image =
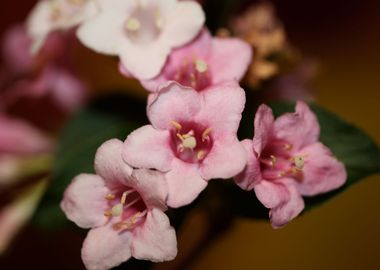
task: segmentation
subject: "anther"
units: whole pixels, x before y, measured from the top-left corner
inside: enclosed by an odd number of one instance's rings
[[[172,119],[171,124],[178,130],[182,129],[182,128],[181,124],[173,120]]]
[[[293,146],[292,144],[285,144],[284,147],[285,150],[288,151],[292,150]]]
[[[115,199],[115,195],[110,193],[111,194],[107,194],[105,197],[106,200],[114,200]]]
[[[202,142],[204,142],[209,139],[209,134],[210,134],[212,130],[211,128],[207,128],[202,134]]]
[[[197,152],[197,158],[198,160],[202,160],[205,156],[206,152],[205,154],[205,151],[201,150]]]
[[[270,156],[271,160],[271,166],[275,166],[276,162],[277,162],[277,158],[273,155]]]
[[[197,143],[195,137],[191,136],[188,137],[183,139],[182,144],[185,148],[194,149],[196,147]]]

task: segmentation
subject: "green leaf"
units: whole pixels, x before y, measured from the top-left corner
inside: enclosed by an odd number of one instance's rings
[[[66,218],[62,212],[59,206],[64,191],[71,181],[74,176],[81,173],[93,173],[93,164],[95,152],[100,145],[107,140],[113,138],[117,138],[124,140],[129,133],[140,126],[147,123],[145,109],[145,104],[122,95],[110,96],[100,99],[81,111],[73,117],[61,134],[52,175],[52,181],[34,218],[35,223],[46,228],[57,228],[71,224]]]
[[[360,129],[344,120],[333,113],[315,104],[310,105],[317,116],[321,127],[321,134],[320,141],[330,148],[336,157],[345,164],[348,175],[347,181],[344,187],[335,191],[322,195],[310,198],[306,198],[306,209],[310,209],[323,203],[345,190],[349,187],[372,174],[380,172],[380,149],[368,135]],[[294,104],[277,103],[271,106],[276,116],[288,112],[294,111]]]

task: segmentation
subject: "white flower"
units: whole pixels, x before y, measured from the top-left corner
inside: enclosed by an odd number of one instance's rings
[[[191,41],[201,30],[205,20],[205,15],[200,5],[194,1],[162,0],[98,0],[100,7],[100,12],[93,18],[82,24],[77,33],[80,40],[88,47],[100,53],[111,55],[118,55],[122,63],[133,76],[140,79],[149,79],[154,77],[159,74],[172,48],[179,47]]]

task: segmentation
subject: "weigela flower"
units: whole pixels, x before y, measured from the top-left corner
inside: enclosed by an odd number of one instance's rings
[[[193,1],[163,0],[99,0],[101,7],[100,13],[93,19],[87,21],[79,28],[78,35],[80,40],[88,47],[98,52],[111,55],[118,55],[122,63],[132,76],[141,79],[150,79],[158,75],[164,65],[166,60],[172,49],[183,45],[191,41],[199,32],[204,24],[205,16],[199,4]]]
[[[36,52],[41,48],[49,34],[55,31],[66,30],[76,26],[95,15],[97,11],[97,8],[94,0],[40,0],[31,12],[27,21],[27,29],[28,33],[32,39],[31,51]]]
[[[252,51],[250,46],[245,42],[236,38],[212,38],[208,30],[204,29],[196,39],[187,45],[174,50],[170,55],[167,62],[159,75],[153,79],[149,80],[141,80],[142,85],[148,90],[154,92],[158,90],[159,86],[168,81],[175,81],[184,86],[187,86],[199,91],[206,89],[220,83],[235,80],[240,81],[244,75],[252,59]],[[123,74],[123,68],[121,70]]]
[[[168,217],[163,212],[166,208],[165,202],[167,195],[167,186],[162,173],[143,169],[133,169],[123,162],[121,154],[123,145],[121,141],[114,139],[104,143],[98,150],[95,159],[95,170],[98,175],[82,174],[76,177],[65,192],[61,207],[68,218],[83,228],[91,228],[83,244],[82,253],[82,258],[87,269],[108,269],[114,267],[127,260],[132,256],[138,259],[150,260],[156,262],[174,259],[177,252],[175,230],[170,226]]]
[[[259,201],[266,207],[270,209],[270,218],[273,227],[277,228],[283,226],[298,215],[304,209],[304,202],[301,196],[312,196],[327,192],[340,187],[345,183],[347,176],[344,165],[336,159],[328,148],[319,142],[320,129],[318,121],[315,115],[304,102],[297,102],[296,113],[288,113],[275,120],[271,109],[264,104],[258,109],[255,120],[255,135],[253,140],[246,140],[242,142],[248,153],[248,163],[246,169],[234,179],[241,188],[248,190],[254,190]]]
[[[245,93],[236,82],[231,82],[212,87],[206,91],[198,92],[194,89],[182,86],[175,82],[169,82],[156,93],[147,109],[148,116],[152,125],[142,127],[131,133],[126,139],[123,152],[123,157],[125,161],[135,167],[152,168],[165,172],[169,190],[168,205],[172,207],[178,207],[192,202],[207,185],[207,181],[213,178],[230,178],[242,171],[246,163],[246,154],[244,149],[237,139],[236,134],[245,102]]]

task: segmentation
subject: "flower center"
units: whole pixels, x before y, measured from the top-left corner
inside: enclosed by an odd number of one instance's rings
[[[182,160],[189,163],[199,163],[203,161],[210,151],[213,143],[211,135],[213,129],[201,126],[199,124],[188,122],[190,123],[179,123],[175,121],[170,121],[173,127],[172,132],[172,148],[176,156]]]
[[[211,83],[211,78],[208,65],[203,59],[197,58],[195,57],[191,60],[185,58],[182,63],[182,64],[176,71],[169,79],[172,79],[178,82],[184,86],[192,87],[194,89],[200,91],[208,87]]]
[[[129,40],[133,43],[137,45],[147,45],[158,38],[161,33],[161,30],[164,24],[164,22],[162,14],[157,6],[148,5],[141,3],[141,1],[136,0],[136,6],[135,10],[131,13],[125,22],[125,32]]]
[[[104,216],[111,218],[117,218],[120,220],[112,225],[114,230],[120,231],[129,230],[133,229],[137,225],[144,221],[147,213],[147,208],[144,202],[139,194],[133,189],[129,189],[121,193],[113,193],[107,194],[105,198],[109,203],[110,209],[104,212]]]
[[[282,142],[276,142],[271,144],[264,150],[262,155],[260,158],[261,169],[263,177],[268,180],[273,180],[284,177],[289,177],[293,178],[298,181],[302,181],[303,177],[303,170],[305,165],[307,161],[307,156],[298,154],[296,155],[292,155],[291,151],[294,147],[290,144]]]

